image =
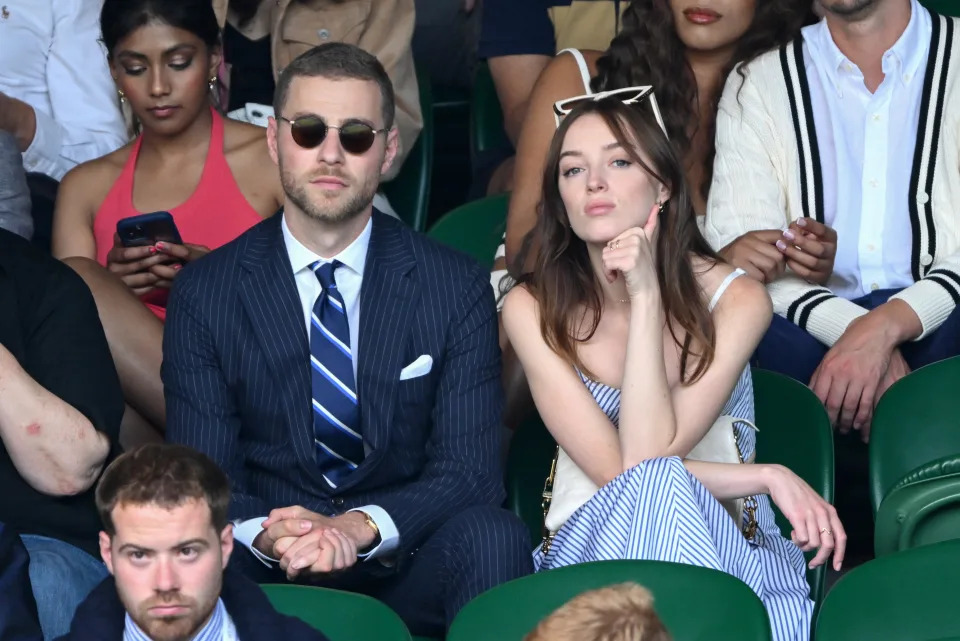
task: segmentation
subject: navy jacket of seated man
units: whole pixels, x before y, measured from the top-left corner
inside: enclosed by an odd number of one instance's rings
[[[228,566],[224,574],[223,583],[220,597],[229,616],[233,622],[240,641],[327,641],[325,636],[299,619],[277,613],[259,586]],[[117,594],[114,578],[110,576],[98,585],[78,608],[69,633],[59,638],[58,641],[123,641],[126,611]]]
[[[42,635],[37,610],[28,573],[29,557],[19,537],[8,527],[0,523],[0,641],[42,641]]]
[[[162,375],[167,399],[167,439],[205,452],[227,472],[233,487],[230,512],[231,519],[263,518],[274,508],[298,505],[327,516],[372,504],[385,510],[397,528],[400,543],[388,566],[377,560],[360,561],[347,575],[368,585],[418,563],[420,580],[404,587],[399,598],[406,601],[430,588],[453,563],[441,568],[423,566],[429,556],[460,559],[449,580],[465,584],[446,606],[446,618],[478,592],[531,571],[529,536],[517,518],[499,507],[504,497],[500,452],[502,397],[496,311],[487,271],[464,255],[416,233],[400,221],[374,210],[360,291],[356,389],[360,410],[360,431],[367,451],[361,463],[334,490],[323,480],[315,452],[309,341],[304,312],[278,214],[250,229],[240,237],[185,268],[177,279],[170,298],[164,339]],[[425,355],[433,359],[429,371],[401,381],[401,371]],[[251,571],[264,567],[246,550],[236,551]],[[358,586],[338,586],[375,595],[402,611],[390,597]],[[285,580],[280,575],[257,580]]]

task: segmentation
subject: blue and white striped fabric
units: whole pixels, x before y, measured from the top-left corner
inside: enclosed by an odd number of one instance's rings
[[[318,261],[311,266],[323,288],[314,305],[311,319],[310,348],[314,437],[317,460],[324,479],[333,488],[337,488],[350,473],[357,469],[364,456],[363,441],[359,432],[360,412],[353,369],[353,359],[348,321],[344,301],[336,286],[335,270],[342,264],[338,261],[323,263]]]
[[[813,608],[805,575],[805,562],[801,549],[781,536],[767,495],[756,496],[758,530],[754,540],[748,542],[723,507],[684,466],[680,457],[668,457],[645,461],[617,477],[603,487],[565,523],[557,533],[547,555],[538,548],[534,554],[534,564],[537,571],[597,560],[639,559],[685,563],[724,571],[741,579],[755,591],[767,608],[775,641],[798,641],[808,639]],[[746,367],[722,413],[754,421],[752,380],[750,372]],[[616,426],[619,420],[620,390],[581,377],[603,411]],[[755,451],[755,431],[737,424],[737,443],[746,457]]]

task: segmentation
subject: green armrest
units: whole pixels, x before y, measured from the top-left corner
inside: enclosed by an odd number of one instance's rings
[[[877,557],[919,546],[954,539],[960,539],[960,453],[939,459],[910,472],[890,491],[881,503],[876,515],[875,552]]]

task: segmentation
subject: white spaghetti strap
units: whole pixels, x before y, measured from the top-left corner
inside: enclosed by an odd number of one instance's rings
[[[575,48],[567,48],[560,51],[557,55],[564,53],[570,53],[575,59],[579,68],[585,91],[588,95],[593,93],[590,87],[591,76],[585,59],[581,51]]]
[[[712,311],[728,287],[736,278],[745,274],[744,270],[737,268],[726,277],[717,289],[712,298],[709,304],[709,310]]]

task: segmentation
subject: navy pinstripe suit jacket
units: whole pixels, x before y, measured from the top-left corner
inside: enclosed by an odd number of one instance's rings
[[[468,506],[501,503],[504,494],[499,456],[502,399],[495,305],[487,273],[465,256],[410,230],[402,223],[375,210],[361,293],[357,383],[363,437],[371,450],[357,470],[336,490],[330,490],[319,474],[314,455],[309,348],[302,308],[282,234],[279,214],[255,226],[240,237],[184,269],[170,295],[164,339],[162,376],[166,395],[168,440],[204,451],[228,473],[233,486],[231,518],[263,517],[273,508],[298,504],[325,515],[368,504],[380,505],[392,516],[400,534],[400,554],[412,552],[442,523]],[[434,359],[432,370],[424,376],[400,382],[400,370],[425,353]]]

